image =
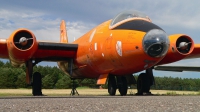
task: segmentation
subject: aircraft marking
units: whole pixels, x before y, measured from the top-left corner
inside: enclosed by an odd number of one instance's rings
[[[90,42],[91,42],[93,38],[96,31],[96,29],[95,29],[90,36],[89,41]]]
[[[94,44],[94,49],[97,50],[97,43]]]
[[[122,56],[122,45],[121,41],[117,41],[116,46],[116,50],[119,56]]]

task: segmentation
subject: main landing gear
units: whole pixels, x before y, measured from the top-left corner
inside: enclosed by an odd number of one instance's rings
[[[112,96],[114,96],[116,94],[116,90],[117,88],[115,76],[111,75],[109,75],[108,82],[108,93]]]
[[[42,92],[42,85],[41,74],[39,72],[35,72],[32,76],[33,71],[33,67],[38,63],[39,63],[39,61],[35,61],[33,64],[32,60],[28,60],[26,63],[26,82],[27,84],[32,86],[32,92],[33,96],[39,96],[43,95]]]
[[[121,96],[123,96],[127,95],[127,90],[128,90],[126,77],[124,76],[119,76],[115,77],[117,78],[117,83],[118,89],[120,93]]]
[[[44,95],[42,93],[42,78],[40,73],[39,72],[35,72],[33,75],[33,67],[40,62],[42,61],[40,60],[36,60],[34,61],[31,59],[27,61],[26,64],[26,82],[27,84],[32,86],[32,92],[33,96],[40,96]],[[72,70],[73,64],[73,59],[69,59],[68,62],[68,67],[70,68],[68,68],[70,76],[72,76],[73,72]],[[73,95],[77,94],[79,95],[76,89],[76,86],[74,80],[76,79],[72,78],[73,83],[72,88],[71,94],[69,95]]]
[[[116,76],[116,77],[113,75],[109,75],[108,82],[108,93],[112,96],[116,94],[116,92],[117,86],[121,96],[123,96],[127,94],[127,88],[128,90],[127,85],[127,81],[125,76]]]
[[[127,89],[128,84],[135,84],[136,82],[133,76],[131,75],[125,76],[127,77],[123,76],[119,76],[109,75],[108,80],[108,91],[109,95],[113,96],[114,95],[116,94],[116,89],[118,88],[119,91],[121,96],[127,95],[127,91],[128,87]],[[150,86],[155,85],[155,82],[152,70],[154,68],[150,68],[146,70],[146,73],[142,73],[138,76],[137,85],[137,91],[136,95],[152,95],[150,91]],[[132,79],[134,80],[129,80]]]
[[[137,91],[136,95],[151,95],[150,89],[150,85],[151,86],[155,83],[153,74],[152,69],[152,68],[149,69],[148,70],[147,68],[146,73],[142,73],[138,76],[137,85],[137,89],[138,93]]]
[[[41,74],[39,72],[35,72],[33,75],[32,89],[32,94],[35,96],[41,96],[42,94],[42,85]]]

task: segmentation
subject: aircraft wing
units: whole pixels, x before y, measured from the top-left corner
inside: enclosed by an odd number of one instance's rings
[[[155,66],[154,68],[155,70],[164,71],[171,71],[178,72],[189,71],[200,72],[200,67],[190,66]],[[192,52],[182,59],[186,59],[199,58],[200,56],[200,44],[194,44],[194,48]],[[172,57],[171,55],[170,57]],[[172,58],[171,60],[173,60]]]
[[[25,63],[28,61],[33,60],[37,62],[44,61],[68,61],[68,59],[71,59],[76,57],[77,50],[78,48],[78,44],[74,44],[68,43],[68,39],[66,29],[65,21],[63,19],[60,26],[60,42],[56,43],[57,42],[47,42],[37,41],[36,37],[35,36],[30,30],[22,28],[20,29],[15,30],[7,39],[0,39],[0,58],[8,59],[10,60],[12,65],[17,67],[24,63]]]
[[[0,39],[0,57],[6,59],[8,59],[9,58],[8,53],[7,44],[7,40],[5,39]]]
[[[67,59],[71,58],[75,58],[78,47],[78,44],[61,43],[44,42],[38,42],[38,48],[34,54],[32,58],[36,60],[47,61],[67,61]]]
[[[192,52],[186,57],[183,59],[189,59],[196,58],[200,58],[200,44],[194,44],[194,48]]]
[[[12,46],[8,44],[10,43],[9,39],[0,39],[0,58],[9,59],[10,59],[10,61],[18,65],[19,65],[26,62],[27,60],[32,59],[36,61],[66,61],[71,58],[75,58],[76,57],[76,53],[78,48],[78,44],[61,43],[49,42],[42,42],[36,41],[35,44],[36,47],[35,48],[33,44],[32,47],[25,49],[17,49],[21,47],[17,46]]]
[[[189,71],[200,72],[200,67],[185,66],[184,66],[155,66],[154,69],[160,71],[171,71],[178,72]]]

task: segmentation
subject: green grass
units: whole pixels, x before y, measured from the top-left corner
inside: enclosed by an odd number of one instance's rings
[[[166,95],[171,96],[179,95],[174,91],[170,91],[172,92],[167,92]]]
[[[84,86],[82,87],[77,87],[77,89],[92,89],[86,86]]]
[[[200,91],[198,91],[197,95],[200,95]]]
[[[9,93],[2,94],[1,92],[0,97],[9,97],[13,96],[11,97],[20,96],[32,96],[31,92],[30,94],[22,94],[24,93],[20,94],[7,94]]]
[[[32,90],[30,89],[21,88],[19,89],[0,89],[0,97],[4,97],[9,96],[7,97],[14,96],[32,96]],[[200,95],[200,90],[199,92],[191,91],[179,91],[161,90],[151,90],[152,94],[160,96],[172,96],[183,95],[187,96],[189,95],[193,96]],[[89,96],[93,95],[100,96],[104,95],[107,96],[109,95],[107,89],[93,89],[86,87],[78,87],[77,90],[81,97],[82,96]],[[51,96],[70,96],[71,90],[72,89],[43,89],[42,92],[44,95]],[[127,93],[128,97],[129,96],[133,95],[134,96],[137,91],[136,89],[129,89]],[[118,90],[117,89],[116,94],[117,96],[120,95]]]

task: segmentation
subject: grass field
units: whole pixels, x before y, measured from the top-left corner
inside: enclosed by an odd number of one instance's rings
[[[30,89],[0,89],[0,96],[32,96],[32,90]],[[200,95],[200,92],[188,91],[178,91],[162,90],[151,90],[152,94],[157,95]],[[71,89],[43,89],[42,92],[44,95],[51,96],[69,96],[71,92]],[[78,88],[77,90],[80,95],[89,95],[87,96],[96,95],[108,95],[107,89],[88,89]],[[138,91],[135,89],[129,89],[127,95],[136,95],[134,94]],[[117,91],[116,95],[120,95],[118,91]]]

